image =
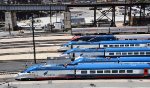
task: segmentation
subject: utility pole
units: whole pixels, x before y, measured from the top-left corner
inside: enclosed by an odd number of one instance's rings
[[[50,30],[52,33],[52,17],[51,19],[52,15],[51,4],[50,2],[49,6],[50,4]]]
[[[131,26],[131,19],[132,13],[131,15],[132,9],[132,0],[130,0],[130,4],[129,17],[129,26]]]
[[[125,9],[124,16],[124,24],[122,25],[126,26],[126,20],[127,10],[127,6],[125,5]],[[126,5],[126,0],[125,1],[125,3]]]
[[[34,58],[34,62],[36,65],[36,55],[35,42],[34,29],[34,18],[32,13],[32,29],[33,41],[33,46]]]
[[[9,24],[8,22],[8,25],[9,29],[8,27],[9,35],[11,35],[11,33],[10,22]]]

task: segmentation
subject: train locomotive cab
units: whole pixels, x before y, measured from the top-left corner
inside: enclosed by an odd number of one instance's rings
[[[59,52],[64,52],[70,49],[68,43],[67,44],[61,45],[62,46],[58,49],[56,50]]]
[[[15,78],[16,80],[23,81],[27,81],[38,80],[36,81],[42,80],[57,79],[63,79],[74,78],[74,70],[73,70],[69,68],[68,69],[68,64],[63,65],[65,64],[42,64],[40,65],[34,65],[28,68],[22,72],[17,74]],[[70,65],[72,66],[71,63]]]
[[[37,76],[33,71],[37,69],[40,65],[41,64],[38,64],[34,65],[30,67],[19,73],[15,76],[15,80],[24,80],[22,81],[30,80],[34,80],[36,77]]]
[[[18,73],[16,76],[15,80],[27,81],[34,80],[35,80],[35,74],[30,72],[24,73],[23,71],[22,73]]]

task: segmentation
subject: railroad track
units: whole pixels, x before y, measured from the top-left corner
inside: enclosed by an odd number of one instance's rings
[[[15,74],[19,73],[19,71],[17,72],[13,71],[15,72],[7,72],[3,71],[5,72],[1,71],[0,74],[1,75],[8,75]]]
[[[9,55],[14,55],[27,54],[33,54],[33,52],[15,52],[17,53],[13,52],[15,53],[0,53],[0,56]],[[37,55],[39,53],[59,53],[61,52],[55,51],[36,51]]]

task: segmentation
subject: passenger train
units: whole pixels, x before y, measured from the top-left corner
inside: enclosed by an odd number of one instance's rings
[[[112,34],[127,33],[132,33],[130,34],[137,33],[150,33],[150,27],[148,26],[127,26],[125,27],[97,27],[83,28],[72,28],[72,34],[77,35],[93,34]]]
[[[133,35],[129,34],[131,35],[128,34],[126,35],[92,35],[78,36],[74,36],[71,41],[75,41],[78,42],[76,41],[81,42],[85,41],[88,42],[88,41],[91,42],[106,41],[117,40],[150,40],[150,34],[131,34]]]
[[[150,64],[148,63],[143,63],[139,64],[133,63],[132,64],[128,63],[78,63],[80,64],[72,65],[70,64],[66,65],[60,64],[56,65],[48,64],[37,64],[32,66],[28,68],[22,72],[17,74],[16,76],[16,80],[40,80],[57,79],[88,79],[95,78],[93,79],[110,78],[145,78],[149,78],[150,76]]]
[[[71,41],[82,42],[84,41],[89,42],[93,42],[104,41],[117,40],[117,38],[113,35],[89,35],[91,36],[87,35],[89,36],[74,36]]]
[[[96,63],[111,62],[126,63],[150,63],[150,57],[119,57],[115,58],[107,57],[103,58],[105,57],[98,57],[94,58],[90,57],[77,57],[79,58],[75,58],[77,59],[73,61],[69,64],[75,65],[81,63]]]
[[[93,42],[70,42],[66,44],[63,45],[65,46],[61,46],[58,50],[59,51],[66,51],[71,49],[74,48],[78,47],[79,48],[109,48],[110,47],[111,48],[116,47],[114,48],[123,47],[150,47],[150,40],[119,40],[117,41],[107,41]]]
[[[62,45],[61,48],[58,49],[59,52],[66,51],[66,47],[63,47],[67,44],[73,42],[96,42],[105,41],[120,40],[150,40],[150,34],[141,34],[139,35],[136,34],[132,35],[101,35],[97,36],[97,35],[83,36],[74,36],[71,41],[67,43]]]
[[[78,57],[80,56],[87,57],[137,57],[142,56],[149,57],[150,55],[150,48],[144,47],[142,48],[107,48],[103,49],[105,48],[99,49],[94,49],[96,48],[92,49],[84,49],[74,48],[65,52],[61,55],[59,56],[63,57],[70,58],[73,60]]]

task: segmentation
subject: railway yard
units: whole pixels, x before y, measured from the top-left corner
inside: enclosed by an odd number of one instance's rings
[[[17,72],[18,69],[19,71],[24,69],[25,64],[30,65],[33,63],[34,63],[33,58],[33,51],[32,36],[31,34],[25,33],[26,34],[19,36],[21,35],[8,36],[1,36],[0,41],[1,46],[0,47],[1,51],[0,55],[1,61],[0,60],[1,66],[0,70],[1,74],[6,74],[10,72]],[[63,33],[57,34],[38,34],[38,33],[34,36],[36,36],[36,54],[37,62],[46,62],[43,60],[46,60],[48,56],[49,57],[60,57],[58,56],[62,53],[57,52],[57,50],[61,44],[65,43],[73,37],[68,34]]]
[[[31,33],[25,33],[21,35],[5,36],[0,36],[0,51],[1,49],[0,56],[0,88],[47,88],[70,88],[70,86],[73,88],[89,88],[93,87],[98,88],[150,88],[149,79],[96,79],[76,80],[56,80],[36,81],[16,81],[14,77],[18,72],[20,72],[26,68],[26,66],[30,66],[34,63],[33,56],[32,37]],[[57,51],[60,46],[61,45],[69,41],[73,36],[68,33],[36,33],[35,37],[36,47],[36,53],[37,63],[43,63],[48,62],[54,64],[66,63],[70,62],[70,59],[56,59],[53,57],[59,57],[61,54],[61,52],[57,52]],[[52,57],[48,60],[47,61],[47,57]]]
[[[150,19],[150,5],[149,0],[41,0],[37,0],[35,3],[35,0],[1,0],[0,3],[1,18],[0,33],[0,88],[150,88]]]

